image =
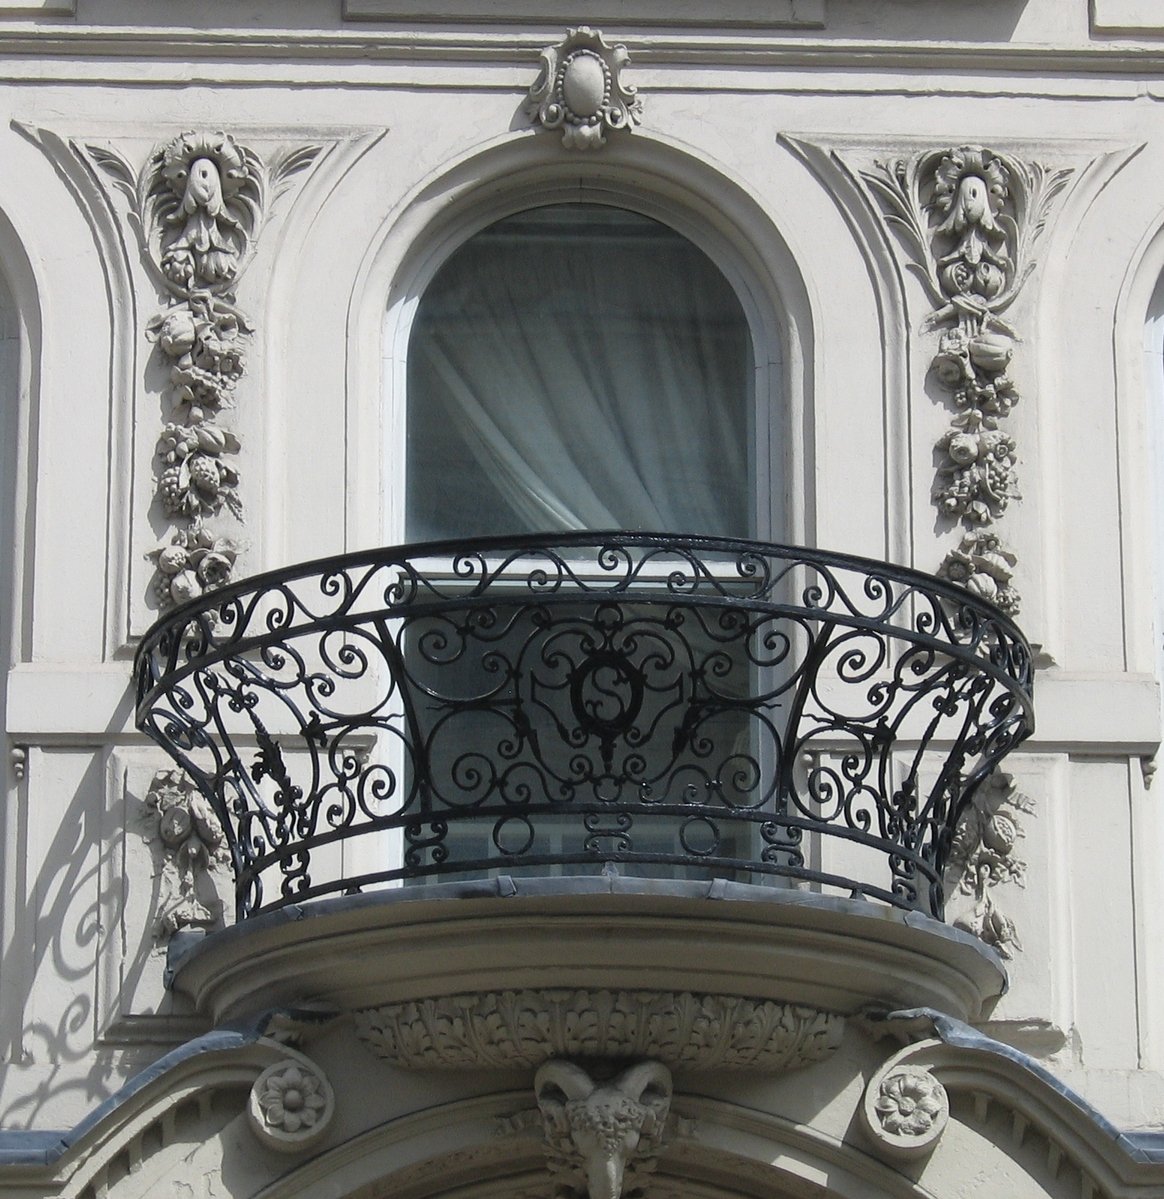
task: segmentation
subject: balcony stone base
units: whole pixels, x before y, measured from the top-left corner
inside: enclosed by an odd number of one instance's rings
[[[634,996],[672,994],[725,1013],[733,1002],[750,1001],[756,1019],[769,1019],[772,1004],[838,1015],[925,1006],[967,1021],[977,1019],[1006,986],[999,956],[971,935],[921,915],[871,903],[792,889],[725,882],[679,882],[602,875],[571,878],[510,878],[399,888],[279,909],[204,938],[171,961],[172,984],[216,1024],[269,1008],[314,1005],[345,1013],[392,1009],[380,1027],[414,1025],[422,1012],[480,1022],[493,996],[513,994]],[[576,1052],[556,1032],[535,1051]]]

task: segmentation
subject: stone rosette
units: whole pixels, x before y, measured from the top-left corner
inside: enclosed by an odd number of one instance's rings
[[[794,1069],[827,1059],[839,1046],[844,1030],[844,1017],[804,1006],[740,997],[671,992],[595,990],[525,990],[468,994],[391,1004],[355,1012],[356,1033],[376,1054],[398,1066],[410,1068],[535,1067],[553,1057],[621,1059],[650,1057],[676,1069],[751,1068],[774,1072]]]
[[[933,1149],[949,1121],[949,1100],[944,1085],[929,1071],[919,1066],[898,1065],[874,1077],[866,1088],[861,1105],[862,1123],[867,1133],[878,1147],[889,1156],[904,1159],[922,1157]]]
[[[312,1148],[322,1140],[329,1128],[335,1112],[334,1092],[323,1073],[304,1058],[282,1060],[264,1070],[255,1081],[248,1102],[248,1116],[252,1130],[263,1144],[283,1152],[296,1153]]]

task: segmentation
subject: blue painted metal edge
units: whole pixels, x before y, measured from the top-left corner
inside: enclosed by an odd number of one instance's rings
[[[51,1165],[77,1142],[141,1090],[180,1064],[201,1055],[238,1049],[254,1043],[262,1038],[274,1019],[282,1015],[291,1014],[302,1019],[304,1014],[272,1010],[247,1019],[230,1023],[187,1042],[164,1055],[134,1076],[115,1093],[96,1107],[74,1127],[64,1131],[0,1130],[0,1169],[6,1166]]]
[[[1059,1095],[1095,1126],[1098,1132],[1113,1142],[1133,1161],[1145,1164],[1164,1164],[1164,1132],[1129,1132],[1119,1129],[1081,1096],[1036,1060],[1021,1051],[987,1036],[966,1023],[933,1009],[918,1008],[891,1012],[884,1016],[885,1021],[920,1021],[929,1022],[938,1038],[951,1047],[989,1054],[1011,1061],[1034,1076],[1046,1087]]]

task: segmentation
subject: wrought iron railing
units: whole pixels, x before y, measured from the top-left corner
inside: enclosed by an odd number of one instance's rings
[[[943,864],[959,814],[995,763],[1032,731],[1030,654],[1021,633],[993,607],[953,585],[901,568],[836,554],[739,541],[601,533],[421,545],[359,553],[286,569],[227,586],[162,617],[144,637],[137,659],[138,724],[191,773],[227,829],[236,873],[239,917],[316,897],[424,877],[489,872],[584,873],[614,862],[625,871],[780,882],[868,897],[941,917]]]

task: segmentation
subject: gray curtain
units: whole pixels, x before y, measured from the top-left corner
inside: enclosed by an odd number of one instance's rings
[[[749,535],[753,524],[750,439],[753,371],[750,337],[741,307],[730,285],[702,251],[662,224],[618,209],[581,205],[544,208],[510,218],[471,238],[442,268],[421,301],[409,355],[408,533],[417,538],[542,530],[615,528]]]

